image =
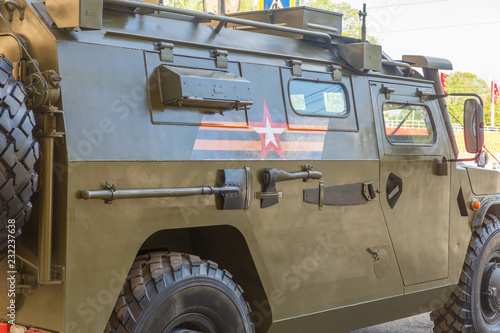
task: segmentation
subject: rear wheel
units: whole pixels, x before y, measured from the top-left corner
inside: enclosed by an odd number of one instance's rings
[[[124,332],[185,333],[189,332],[212,333],[254,333],[254,327],[249,318],[250,307],[243,299],[241,287],[232,280],[231,274],[224,270],[220,270],[215,262],[202,260],[197,256],[175,253],[159,252],[138,256],[129,274],[107,326],[105,332]]]
[[[500,332],[500,220],[496,217],[488,214],[482,227],[475,231],[471,239],[459,283],[447,303],[440,309],[431,313],[431,318],[435,324],[434,332]]]
[[[39,156],[38,143],[34,141],[32,132],[35,124],[35,119],[32,111],[27,109],[24,101],[27,94],[23,84],[15,80],[12,74],[13,67],[7,59],[2,57],[0,61],[0,210],[0,260],[6,256],[9,235],[8,224],[15,227],[10,227],[16,237],[21,233],[21,228],[30,216],[32,206],[30,199],[37,187],[38,177],[34,170],[34,165]]]

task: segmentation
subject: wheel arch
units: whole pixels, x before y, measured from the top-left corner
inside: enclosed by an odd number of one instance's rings
[[[142,245],[137,255],[159,250],[165,250],[196,255],[203,259],[211,260],[217,263],[221,269],[225,269],[233,275],[233,280],[243,288],[245,300],[250,304],[252,310],[251,317],[255,325],[256,332],[267,332],[272,322],[272,312],[258,271],[245,238],[238,229],[230,225],[217,225],[219,226],[198,227],[160,230],[148,237]]]
[[[481,201],[481,206],[476,212],[473,217],[472,222],[472,228],[475,229],[479,228],[483,223],[486,216],[490,214],[495,216],[500,217],[500,195],[493,197],[487,197]]]

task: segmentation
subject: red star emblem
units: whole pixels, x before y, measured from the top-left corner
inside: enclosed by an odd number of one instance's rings
[[[288,128],[286,123],[273,123],[272,119],[269,113],[265,100],[264,99],[263,122],[250,122],[250,126],[260,135],[262,139],[261,156],[261,162],[266,157],[270,150],[274,150],[284,160],[286,160],[280,143],[279,138],[284,131]]]

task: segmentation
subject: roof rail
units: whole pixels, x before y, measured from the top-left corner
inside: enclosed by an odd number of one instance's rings
[[[219,21],[218,25],[215,27],[214,32],[219,33],[226,23],[231,23],[279,31],[319,38],[325,42],[325,48],[327,49],[331,48],[332,40],[329,34],[321,32],[289,27],[274,25],[273,24],[260,22],[214,14],[201,12],[178,8],[136,1],[126,0],[104,0],[104,4],[119,6],[131,7],[148,9],[161,12],[167,12],[190,16],[204,20],[208,20]]]

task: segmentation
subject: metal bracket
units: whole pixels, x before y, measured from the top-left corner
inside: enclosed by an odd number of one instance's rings
[[[282,198],[283,196],[281,191],[276,191],[278,192],[256,192],[254,196],[255,199],[263,200],[265,199]]]
[[[420,98],[420,102],[422,103],[426,102],[429,98],[430,94],[429,92],[426,92],[417,88],[416,91],[416,96]]]
[[[318,209],[321,210],[322,210],[324,205],[324,183],[325,182],[321,181],[319,183],[319,192]]]
[[[331,64],[327,66],[327,71],[333,72],[332,73],[332,80],[337,81],[341,81],[342,79],[342,67],[339,65]]]
[[[380,91],[385,94],[386,99],[390,99],[390,95],[395,92],[395,88],[387,86],[382,85],[382,87]]]
[[[4,0],[3,3],[6,9],[9,13],[9,22],[12,23],[13,21],[14,15],[14,11],[17,9],[19,12],[19,20],[22,21],[24,20],[24,16],[25,10],[18,3],[13,0]]]
[[[158,42],[154,44],[155,48],[160,51],[160,61],[165,62],[174,62],[174,53],[173,51],[174,47],[174,43]]]
[[[228,68],[228,56],[229,52],[226,50],[222,50],[216,49],[211,51],[211,56],[215,58],[217,68],[226,69]]]
[[[380,191],[376,189],[373,182],[366,182],[368,183],[363,183],[363,194],[366,200],[369,201],[377,200],[377,193],[380,193]]]
[[[291,59],[289,60],[287,60],[287,65],[292,67],[292,74],[293,76],[302,77],[302,67],[301,69],[302,62],[301,60]]]
[[[112,204],[114,198],[114,194],[117,190],[117,188],[114,184],[109,181],[107,181],[105,186],[107,190],[109,190],[111,193],[111,198],[107,199],[104,200],[106,204]]]

